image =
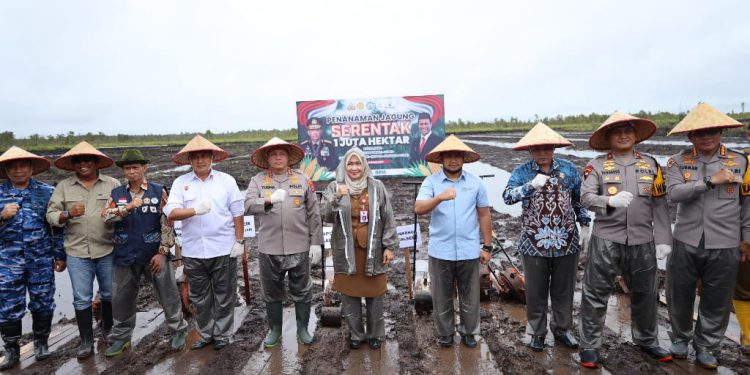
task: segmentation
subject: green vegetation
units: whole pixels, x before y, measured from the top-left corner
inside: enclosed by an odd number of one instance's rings
[[[166,145],[178,145],[187,143],[195,133],[131,135],[124,134],[108,135],[101,132],[95,133],[76,134],[71,131],[66,134],[43,136],[34,134],[26,138],[15,138],[13,131],[0,132],[0,149],[4,150],[14,145],[30,150],[45,150],[71,147],[84,139],[97,147],[116,147]],[[508,119],[497,118],[493,121],[482,121],[478,122],[458,120],[446,122],[446,133],[484,132],[523,132],[529,130],[536,122],[541,121],[558,131],[577,132],[591,132],[607,119],[608,114],[599,114],[593,113],[588,115],[576,115],[548,117],[540,117],[530,120],[521,120],[515,117]],[[286,129],[284,130],[246,130],[234,132],[216,133],[208,130],[202,135],[216,143],[264,142],[274,136],[293,142],[297,140],[297,129]],[[632,115],[653,120],[658,126],[657,134],[666,134],[671,127],[684,117],[686,113],[652,112],[641,111]],[[744,123],[750,123],[750,111],[739,113],[729,113],[730,116]],[[729,130],[729,134],[739,134],[746,131],[742,128]]]

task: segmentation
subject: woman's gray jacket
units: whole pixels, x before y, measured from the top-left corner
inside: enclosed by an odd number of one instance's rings
[[[388,265],[383,264],[383,253],[386,248],[394,251],[398,249],[399,240],[395,224],[393,212],[387,192],[382,182],[368,176],[368,194],[369,212],[367,257],[365,275],[370,276],[385,273]],[[342,273],[350,275],[356,273],[356,265],[354,255],[354,242],[352,229],[351,203],[348,195],[343,196],[340,200],[336,198],[336,192],[339,183],[335,181],[330,183],[323,194],[321,214],[324,221],[333,224],[331,243],[335,273]]]

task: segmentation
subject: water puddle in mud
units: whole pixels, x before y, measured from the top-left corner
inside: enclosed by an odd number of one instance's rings
[[[284,308],[282,328],[282,338],[280,343],[276,347],[269,349],[265,349],[262,344],[258,350],[248,361],[240,373],[247,374],[293,374],[298,372],[301,358],[308,347],[298,342],[296,335],[296,322],[294,306]],[[308,332],[314,332],[317,326],[318,318],[313,308],[308,325]]]
[[[466,163],[463,168],[467,171],[477,176],[488,175],[494,176],[482,178],[487,192],[491,207],[498,212],[505,213],[515,217],[519,217],[522,211],[521,204],[510,205],[506,205],[502,198],[502,193],[510,176],[510,172],[482,162]]]

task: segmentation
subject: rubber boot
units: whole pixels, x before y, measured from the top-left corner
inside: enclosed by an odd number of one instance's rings
[[[81,340],[76,352],[76,357],[79,359],[85,359],[93,354],[94,339],[93,334],[93,319],[92,308],[90,307],[83,310],[75,310],[77,325],[78,325],[80,340]]]
[[[48,339],[51,331],[52,315],[47,315],[39,313],[32,313],[32,327],[34,339],[34,356],[37,361],[41,361],[49,358],[51,354],[48,347]]]
[[[297,329],[297,336],[301,343],[308,345],[312,343],[313,339],[311,335],[309,334],[307,329],[309,321],[311,307],[311,303],[295,303],[295,310]]]
[[[102,334],[106,342],[109,344],[109,340],[108,338],[110,333],[113,326],[113,320],[112,305],[111,301],[101,301],[102,313],[102,321],[101,319],[102,324],[101,328],[102,330]]]
[[[22,324],[20,320],[0,325],[0,334],[5,344],[5,356],[3,361],[0,365],[0,370],[7,370],[17,365],[20,361],[20,350],[19,341],[21,337],[22,328]]]
[[[743,352],[750,355],[750,301],[738,300],[733,300],[734,307],[737,320],[740,327],[740,336],[741,338],[740,343],[742,347]]]
[[[283,316],[283,306],[281,302],[266,303],[268,324],[270,325],[270,329],[263,342],[265,348],[271,348],[277,345],[281,339]]]

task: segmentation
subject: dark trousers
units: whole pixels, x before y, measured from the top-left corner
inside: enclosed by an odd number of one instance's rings
[[[580,315],[580,336],[582,348],[600,348],[609,296],[616,290],[616,276],[621,275],[630,289],[631,305],[631,331],[634,343],[643,347],[651,347],[658,346],[656,275],[657,269],[654,242],[630,246],[609,241],[592,235],[590,244],[589,255],[583,279]]]
[[[229,340],[232,335],[234,319],[234,308],[236,304],[237,290],[236,259],[226,255],[207,259],[183,257],[184,271],[188,279],[190,287],[190,299],[196,309],[196,325],[201,338],[208,341],[215,340]]]
[[[523,255],[522,259],[525,275],[527,322],[526,332],[531,335],[538,336],[545,336],[547,332],[547,316],[548,300],[551,299],[552,317],[550,327],[554,334],[561,334],[572,328],[572,319],[573,297],[575,288],[578,254],[572,254],[567,256],[557,257],[543,257]]]
[[[457,331],[462,335],[478,335],[480,317],[479,304],[480,296],[479,259],[452,261],[429,257],[429,270],[434,311],[433,312],[433,332],[437,337],[452,336],[455,331],[454,306],[454,290],[458,289],[459,309],[460,320]]]
[[[692,339],[694,348],[699,351],[714,350],[718,349],[728,325],[739,261],[738,248],[720,249],[705,249],[702,240],[698,247],[693,247],[675,239],[672,252],[667,263],[667,303],[673,335],[672,342],[687,343]],[[702,279],[701,295],[697,322],[693,331],[693,315],[697,281]]]

